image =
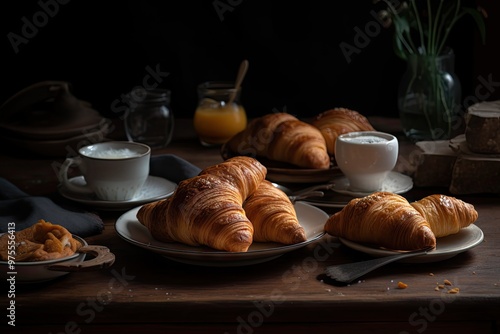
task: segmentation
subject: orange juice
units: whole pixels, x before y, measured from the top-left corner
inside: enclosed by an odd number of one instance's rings
[[[234,103],[230,105],[222,103],[203,104],[202,102],[195,111],[194,120],[194,127],[203,145],[218,145],[224,143],[237,133],[245,129],[247,122],[246,113],[242,105]]]

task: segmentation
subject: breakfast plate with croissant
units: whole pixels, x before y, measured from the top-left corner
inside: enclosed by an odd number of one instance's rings
[[[311,205],[303,203],[293,204],[288,196],[266,179],[267,168],[254,158],[243,156],[238,156],[204,169],[198,175],[180,182],[173,195],[169,198],[145,204],[127,212],[118,219],[115,226],[119,235],[128,242],[155,252],[174,260],[198,265],[229,266],[252,264],[270,260],[290,251],[300,248],[322,237],[325,233],[323,228],[328,216],[325,212]]]
[[[406,252],[432,248],[427,254],[406,259],[405,262],[432,262],[443,261],[480,244],[484,238],[482,230],[474,224],[479,216],[473,205],[451,196],[436,194],[427,196],[417,201],[410,202],[400,195],[387,192],[377,192],[367,196],[351,200],[342,210],[330,216],[325,224],[325,230],[328,234],[338,237],[341,242],[351,248],[378,257],[393,255],[402,252]]]
[[[222,146],[221,155],[225,159],[240,155],[255,157],[268,168],[267,178],[273,182],[294,183],[303,183],[326,182],[335,176],[341,173],[334,160],[336,138],[343,133],[358,131],[373,131],[374,129],[365,117],[358,112],[344,108],[334,108],[319,114],[310,122],[303,121],[288,113],[272,113],[253,119],[244,130],[234,136]]]
[[[229,267],[251,265],[266,262],[277,258],[285,254],[303,247],[323,237],[325,233],[323,229],[324,223],[328,217],[326,213],[310,205],[300,202],[296,202],[295,207],[300,224],[304,227],[306,240],[298,243],[289,245],[276,242],[253,242],[246,251],[231,252],[218,250],[205,246],[192,246],[178,242],[163,242],[159,241],[153,237],[146,227],[141,224],[136,217],[140,207],[131,210],[122,215],[117,221],[115,227],[117,232],[125,241],[163,256],[174,261],[193,265],[219,267]]]

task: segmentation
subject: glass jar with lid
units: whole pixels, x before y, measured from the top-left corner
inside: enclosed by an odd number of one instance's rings
[[[194,116],[194,128],[202,145],[207,146],[215,146],[223,144],[236,134],[246,128],[247,122],[246,112],[240,101],[241,88],[236,89],[233,82],[211,81],[203,83],[198,86],[198,104]]]
[[[174,127],[174,117],[170,105],[170,98],[171,94],[170,90],[164,89],[154,89],[136,88],[129,93],[127,98],[128,102],[128,108],[125,115],[125,129],[128,140],[143,143],[153,148],[159,148],[167,146],[170,142],[172,138]]]

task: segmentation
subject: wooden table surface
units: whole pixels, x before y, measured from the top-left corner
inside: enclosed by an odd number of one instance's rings
[[[2,321],[2,333],[119,333],[130,332],[153,333],[360,333],[364,332],[375,333],[498,333],[500,326],[500,213],[498,196],[469,195],[459,197],[474,205],[479,214],[476,224],[485,234],[484,242],[474,248],[442,262],[419,264],[393,263],[377,270],[348,285],[335,284],[324,277],[324,268],[330,265],[365,260],[368,256],[348,248],[332,237],[327,236],[305,247],[268,262],[248,266],[223,268],[191,265],[173,261],[124,241],[115,231],[115,221],[123,212],[100,211],[90,207],[84,208],[99,214],[106,224],[103,233],[86,239],[89,244],[105,245],[117,256],[112,268],[90,272],[77,272],[43,284],[16,285],[15,302],[16,328],[8,326],[5,315]],[[0,162],[0,177],[6,178],[29,194],[60,199],[53,165],[65,158],[25,158],[3,153]],[[196,139],[186,135],[153,154],[173,153],[202,168],[222,161],[218,148],[206,148],[199,145]],[[404,195],[415,199],[436,192],[446,193],[446,189],[414,189]],[[446,289],[435,291],[446,279],[461,290],[458,294],[448,294]],[[2,311],[7,314],[7,285],[0,297]],[[403,155],[412,149],[412,145],[400,138]],[[399,280],[409,286],[405,289],[396,288]],[[329,215],[339,209],[323,208]]]

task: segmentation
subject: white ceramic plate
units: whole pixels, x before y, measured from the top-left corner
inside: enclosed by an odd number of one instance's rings
[[[471,225],[466,228],[461,229],[457,234],[451,235],[437,239],[436,249],[424,255],[413,257],[406,259],[400,260],[400,262],[413,263],[423,263],[436,262],[446,260],[479,245],[483,241],[484,237],[483,231],[475,225]],[[379,248],[372,247],[344,239],[345,238],[339,238],[341,242],[348,247],[375,257],[380,257],[398,254],[397,252],[387,250]]]
[[[123,201],[108,201],[99,199],[92,194],[90,195],[73,193],[62,186],[59,186],[59,191],[63,197],[87,205],[106,210],[125,210],[150,202],[166,198],[171,195],[172,195],[177,186],[175,183],[160,177],[149,176],[139,194],[134,199]],[[76,184],[81,185],[85,184],[84,176],[80,176],[69,179],[69,181]]]
[[[391,171],[388,175],[382,186],[378,191],[385,191],[400,194],[404,193],[412,189],[413,185],[412,178],[406,175],[397,172]],[[363,197],[369,195],[374,192],[363,192],[355,191],[351,190],[349,182],[346,177],[343,175],[333,179],[332,183],[334,183],[332,190],[339,193],[350,195],[354,197]]]
[[[203,266],[224,267],[241,266],[255,264],[269,261],[289,252],[303,247],[320,238],[325,234],[324,229],[324,225],[329,215],[316,207],[303,203],[299,202],[295,204],[298,220],[305,230],[307,239],[305,242],[293,245],[283,245],[276,243],[253,243],[247,252],[231,252],[219,251],[205,247],[198,247],[190,246],[178,243],[164,243],[156,240],[152,237],[147,228],[140,223],[136,217],[140,206],[128,211],[119,217],[114,227],[121,238],[135,245],[159,254],[172,260],[184,263]]]

